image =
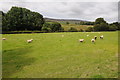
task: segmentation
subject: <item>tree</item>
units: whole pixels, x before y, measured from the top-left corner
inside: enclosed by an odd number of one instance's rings
[[[109,25],[114,25],[118,28],[115,30],[120,30],[120,23],[116,22],[113,23]]]
[[[71,32],[77,32],[79,31],[75,28],[71,27],[68,31]]]
[[[97,24],[94,26],[94,30],[97,31],[108,31],[109,29],[109,28],[108,24],[104,23],[99,23],[101,24]]]
[[[50,28],[51,30],[51,32],[55,32],[58,31],[56,32],[61,31],[64,29],[61,27],[61,24],[57,22],[47,22],[45,23],[44,23],[43,27]]]
[[[108,31],[109,29],[108,23],[102,18],[98,18],[95,20],[95,24],[93,28],[94,28],[94,31]]]
[[[59,30],[59,32],[64,32],[64,28],[62,26]]]
[[[66,24],[71,24],[68,22],[66,22]]]
[[[82,21],[81,20],[80,25],[94,25],[94,22],[90,22]]]
[[[2,30],[2,17],[3,13],[4,12],[0,11],[0,34]]]
[[[48,27],[42,27],[42,31],[45,32],[51,32],[51,29]]]
[[[6,14],[3,19],[4,22],[3,26],[7,27],[9,29],[7,30],[13,31],[18,30],[16,31],[21,30],[41,30],[42,26],[43,26],[44,20],[42,15],[36,12],[33,12],[25,8],[17,7],[12,7]]]
[[[86,22],[83,24],[88,25],[94,25],[94,22]]]
[[[2,31],[8,31],[9,29],[8,25],[7,27],[6,24],[7,26],[6,21],[7,21],[5,17],[6,13],[2,12],[1,11],[1,15],[2,21],[1,20],[0,22],[2,22],[1,25],[2,23]]]
[[[110,31],[116,31],[117,30],[117,26],[113,24],[114,25],[110,25],[109,28]]]
[[[98,18],[95,20],[95,24],[98,24],[105,23],[107,22],[103,19],[105,18]]]

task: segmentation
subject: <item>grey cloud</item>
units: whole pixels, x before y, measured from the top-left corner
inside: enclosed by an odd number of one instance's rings
[[[105,3],[101,2],[103,3],[98,2],[100,3],[92,3],[88,2],[90,3],[79,3],[80,6],[77,8],[78,7],[74,7],[70,10],[71,12],[72,13],[68,15],[73,16],[77,18],[78,17],[82,19],[86,19],[94,21],[97,17],[102,17],[109,21],[109,22],[116,21],[117,21],[118,8],[117,3],[109,3],[103,2]]]

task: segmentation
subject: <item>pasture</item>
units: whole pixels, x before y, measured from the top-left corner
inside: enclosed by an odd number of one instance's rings
[[[5,34],[1,35],[7,39],[2,41],[2,63],[3,78],[114,78],[118,77],[118,33],[117,31],[115,32],[100,32],[102,33],[94,32],[72,32],[52,33],[43,33],[37,34],[39,33],[27,34]],[[94,44],[90,40],[96,36],[102,36],[100,35],[104,35],[104,39],[102,40],[98,38],[97,39]],[[32,38],[34,42],[28,43],[25,41]],[[81,43],[77,40],[83,38],[85,42]],[[85,35],[89,35],[88,37]]]
[[[67,31],[72,27],[77,29],[78,30],[83,29],[81,30],[85,30],[89,27],[94,27],[91,25],[82,25],[70,24],[61,24],[65,31]]]

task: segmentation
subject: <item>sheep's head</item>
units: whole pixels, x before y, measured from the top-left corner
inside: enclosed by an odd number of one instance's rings
[[[85,40],[83,39],[79,39],[80,42],[83,42]]]
[[[91,42],[95,42],[95,39],[91,39]]]
[[[2,40],[6,40],[6,38],[2,38]]]

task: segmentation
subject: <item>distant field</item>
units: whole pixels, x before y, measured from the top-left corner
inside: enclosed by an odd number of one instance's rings
[[[66,24],[66,22],[69,22],[71,24],[80,23],[81,21],[88,22],[88,21],[81,20],[71,19],[55,19],[49,18],[45,18],[44,17],[45,21],[58,22],[62,24]]]
[[[38,33],[28,34],[7,34],[1,35],[7,39],[2,42],[3,48],[2,46],[3,71],[3,78],[113,78],[118,77],[118,32],[100,32],[102,33],[94,32],[65,32],[61,33],[42,33],[36,34]],[[96,44],[91,43],[91,39],[95,36],[101,36],[99,35],[104,35],[104,39],[103,40],[97,39],[95,43]],[[81,44],[78,40],[81,38],[85,38],[85,42]],[[27,43],[26,40],[30,39],[34,39],[32,43]],[[89,37],[85,36],[89,34]],[[64,35],[64,37],[61,36]]]
[[[62,24],[66,24],[66,22],[69,22],[71,24],[80,23],[80,21],[56,21]]]
[[[57,20],[53,19],[46,19],[46,21],[50,22],[48,21],[52,22],[50,21],[55,22],[57,22],[61,24],[65,31],[67,31],[72,27],[77,29],[78,30],[83,29],[81,30],[85,30],[89,27],[93,27],[93,25],[80,25],[75,23],[80,23],[82,21],[80,20],[61,20],[61,22],[58,18]],[[66,22],[69,22],[69,24],[66,24]]]
[[[62,24],[62,28],[63,27],[65,31],[67,31],[72,27],[77,29],[78,30],[82,29],[85,30],[89,27],[94,27],[91,25],[81,25],[71,24],[67,25],[69,24]]]

